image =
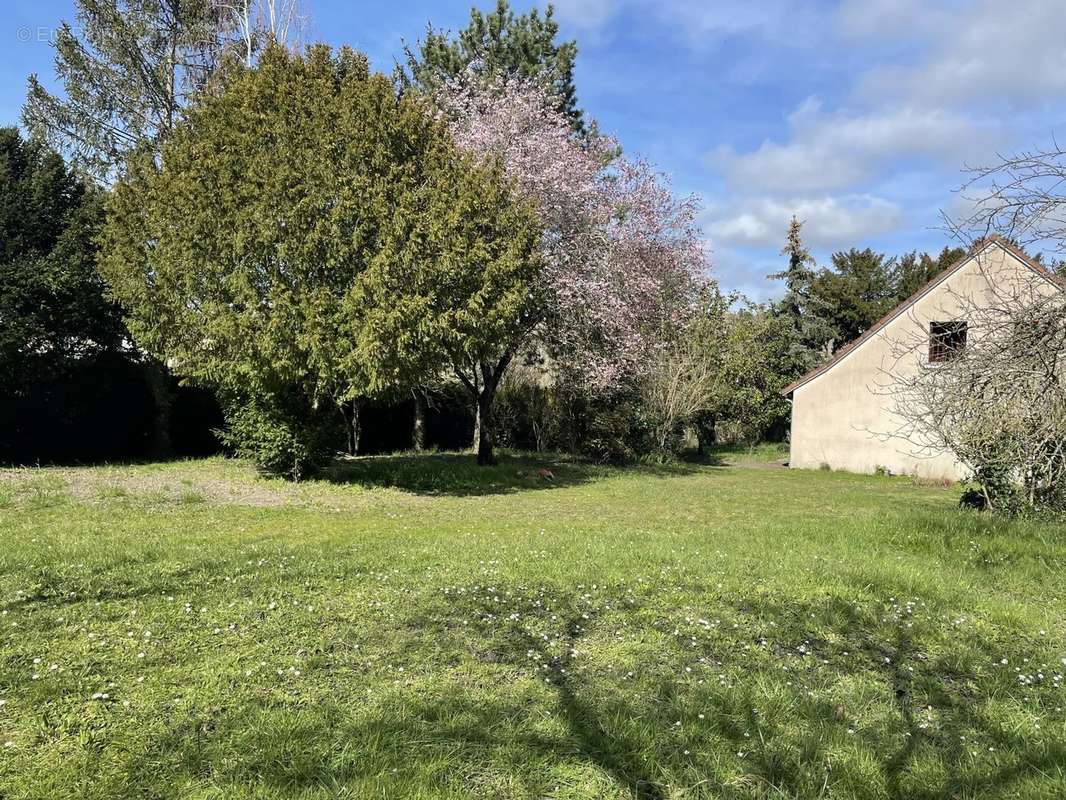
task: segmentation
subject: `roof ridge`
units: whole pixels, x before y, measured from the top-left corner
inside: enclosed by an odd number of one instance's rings
[[[992,233],[976,240],[964,255],[938,273],[915,292],[895,306],[866,330],[857,338],[835,352],[830,360],[813,368],[781,390],[780,394],[786,397],[802,386],[833,367],[851,353],[882,330],[882,329],[944,280],[972,260],[976,258],[991,245],[997,245],[1016,258],[1039,275],[1060,288],[1066,288],[1062,279],[1052,273],[1000,234]]]

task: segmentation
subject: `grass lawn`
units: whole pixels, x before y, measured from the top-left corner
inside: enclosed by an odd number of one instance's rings
[[[1064,798],[1066,792],[1066,530],[1051,523],[998,521],[956,509],[957,491],[918,487],[906,479],[781,470],[769,464],[613,469],[512,457],[481,472],[464,456],[362,459],[340,467],[330,480],[296,485],[259,479],[241,462],[217,460],[112,468],[0,472],[0,798],[49,798]],[[534,471],[549,462],[556,480],[540,481]]]

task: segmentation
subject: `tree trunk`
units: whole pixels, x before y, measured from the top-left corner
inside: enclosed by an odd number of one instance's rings
[[[414,414],[412,434],[412,447],[417,452],[422,452],[425,448],[426,410],[426,403],[424,394],[421,389],[416,388],[413,392],[414,404]]]
[[[495,383],[485,387],[478,398],[477,453],[477,464],[482,466],[495,464],[496,460],[494,455],[495,437],[495,421],[492,407],[495,393]]]
[[[715,418],[712,416],[700,415],[696,420],[695,424],[698,448],[697,451],[699,457],[704,457],[707,453],[708,448],[715,444],[716,431],[715,430]]]
[[[154,411],[147,455],[155,459],[167,458],[172,455],[172,445],[170,437],[171,410],[174,398],[170,383],[170,376],[164,364],[148,356],[144,362],[146,380],[152,399]]]
[[[341,409],[344,418],[347,443],[347,450],[349,456],[356,456],[359,452],[361,427],[360,410],[360,401],[356,400],[349,400],[342,404]]]
[[[473,434],[471,443],[471,447],[475,452],[479,449],[480,441],[481,418],[480,409],[480,395],[475,393],[475,417]]]
[[[470,392],[475,402],[476,413],[474,447],[476,448],[478,465],[490,465],[496,463],[494,452],[496,436],[496,428],[493,407],[496,392],[502,377],[514,354],[506,351],[495,364],[485,361],[475,364],[473,374],[469,377],[457,368],[455,373]]]

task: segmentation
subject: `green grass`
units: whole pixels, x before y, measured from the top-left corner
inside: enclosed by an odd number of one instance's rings
[[[787,461],[789,457],[789,446],[785,443],[762,442],[753,445],[745,444],[724,444],[715,446],[707,460],[713,462],[719,462],[724,464],[744,466],[758,464],[781,464]]]
[[[1063,798],[1066,794],[1066,534],[1053,523],[1000,521],[956,509],[957,491],[918,487],[908,480],[754,467],[690,465],[622,470],[515,457],[481,471],[464,456],[361,459],[338,467],[328,480],[295,485],[258,478],[240,462],[218,460],[98,469],[7,471],[0,478],[0,798],[18,798]],[[547,464],[556,480],[535,476]]]

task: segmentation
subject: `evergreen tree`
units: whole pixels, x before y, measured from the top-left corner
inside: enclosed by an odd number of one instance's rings
[[[809,304],[810,290],[815,277],[814,265],[815,261],[802,240],[802,222],[793,216],[790,221],[785,244],[780,254],[788,257],[788,265],[786,270],[767,276],[774,280],[784,280],[786,285],[786,294],[779,304],[779,312],[798,321]]]
[[[101,204],[98,191],[82,182],[57,154],[36,141],[24,141],[16,128],[1,128],[0,133],[0,379],[7,393],[54,375],[72,360],[121,347],[124,330],[118,309],[104,297],[104,285],[94,266],[96,249],[93,240],[100,221]]]
[[[911,296],[942,271],[956,262],[966,254],[965,248],[945,246],[935,259],[927,253],[909,252],[900,257],[896,261],[893,277],[895,300],[901,302]]]
[[[62,95],[49,92],[35,75],[30,76],[23,120],[28,129],[68,156],[76,167],[101,180],[111,180],[130,153],[145,146],[152,147],[175,126],[189,97],[207,81],[225,50],[229,15],[224,6],[211,0],[76,0],[75,25],[63,21],[55,37],[55,70],[63,89]]]
[[[539,229],[533,212],[512,198],[509,186],[493,168],[481,168],[459,155],[443,122],[416,96],[399,97],[387,77],[369,74],[366,58],[346,50],[335,56],[320,45],[297,57],[278,47],[267,48],[257,66],[230,65],[218,91],[202,95],[163,146],[162,158],[138,157],[110,197],[101,268],[125,308],[135,341],[150,352],[172,361],[184,376],[218,388],[229,405],[230,439],[265,468],[299,478],[328,454],[330,424],[352,400],[378,392],[407,388],[440,369],[448,353],[478,360],[522,321],[520,311],[533,291],[530,284]]]
[[[896,288],[894,279],[895,261],[869,248],[862,250],[852,248],[847,251],[840,251],[832,255],[832,269],[821,270],[811,285],[812,295],[822,310],[823,317],[834,331],[835,346],[842,346],[856,339],[896,304]]]
[[[831,353],[833,345],[833,330],[824,318],[824,310],[812,290],[816,275],[814,268],[815,261],[802,240],[802,222],[794,216],[790,222],[785,245],[780,253],[788,257],[788,266],[784,271],[770,275],[770,279],[783,280],[786,286],[785,296],[774,307],[774,314],[787,320],[790,344],[786,349],[781,366],[785,374],[793,377],[803,373]]]
[[[473,67],[488,79],[518,77],[538,82],[556,98],[556,110],[566,114],[576,131],[584,131],[583,114],[578,105],[573,73],[577,51],[576,41],[556,42],[559,26],[555,20],[553,7],[549,4],[543,15],[535,8],[525,14],[515,15],[507,0],[497,0],[496,10],[485,14],[472,7],[469,25],[454,38],[447,33],[428,27],[425,39],[418,44],[416,52],[409,47],[405,47],[406,65],[397,70],[402,83],[428,93],[434,93],[444,81],[457,77]]]
[[[20,463],[121,458],[144,454],[154,409],[144,384],[142,367],[124,348],[126,333],[119,309],[107,299],[104,284],[95,268],[97,234],[102,216],[101,192],[75,174],[56,153],[37,140],[25,141],[14,127],[0,129],[0,385],[0,461]]]

